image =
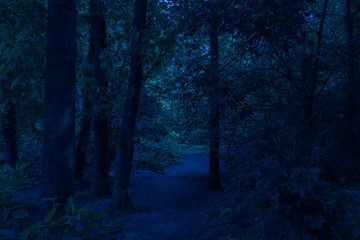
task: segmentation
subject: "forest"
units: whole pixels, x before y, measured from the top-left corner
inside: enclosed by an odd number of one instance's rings
[[[0,220],[0,239],[45,240],[117,239],[122,240],[360,240],[360,0],[59,0],[0,0]]]

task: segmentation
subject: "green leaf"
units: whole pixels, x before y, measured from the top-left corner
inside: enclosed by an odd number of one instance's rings
[[[18,76],[12,83],[10,87],[10,89],[12,89],[16,86],[18,85],[20,78],[20,76]]]
[[[17,239],[17,235],[16,232],[12,231],[14,230],[6,229],[0,229],[0,237],[3,236],[1,237],[5,237],[5,238],[10,240],[11,239]]]
[[[46,221],[50,221],[54,215],[57,209],[57,207],[52,207],[48,213],[44,220]]]
[[[100,212],[90,213],[87,219],[90,221],[95,221],[103,219],[105,219],[109,216],[108,215],[105,211],[98,211]]]
[[[29,216],[29,212],[25,209],[21,209],[14,211],[12,214],[13,217],[17,219],[21,219],[25,218]]]
[[[94,210],[98,205],[100,202],[100,200],[96,200],[98,201],[95,201],[92,205],[88,207],[88,211],[90,212]]]

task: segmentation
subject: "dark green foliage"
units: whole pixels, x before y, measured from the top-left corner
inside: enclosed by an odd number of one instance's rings
[[[55,204],[54,199],[44,199],[39,202],[24,200],[18,197],[22,190],[26,180],[23,176],[29,164],[17,165],[16,170],[7,165],[1,164],[0,181],[0,238],[11,239],[21,239],[25,240],[38,239],[105,239],[112,234],[118,233],[122,231],[121,223],[114,220],[108,220],[108,214],[104,211],[95,210],[99,202],[96,202],[90,206],[78,206],[75,202],[74,198],[70,198],[65,205]],[[53,206],[45,216],[39,220],[36,220],[36,211],[42,203],[51,201]]]
[[[318,144],[322,142],[322,136],[316,136],[319,142],[312,146],[312,150],[309,154],[305,154],[302,141],[301,132],[292,132],[289,121],[284,127],[280,127],[281,119],[270,118],[268,124],[264,120],[253,133],[257,137],[245,138],[246,144],[242,144],[227,155],[230,178],[228,181],[227,190],[230,197],[230,206],[226,205],[218,210],[216,214],[224,218],[220,235],[231,236],[235,239],[305,239],[358,239],[358,233],[360,218],[357,206],[360,202],[359,190],[334,184],[324,180],[325,171],[322,166],[328,159],[328,153],[327,149]]]
[[[30,165],[28,164],[17,164],[15,169],[6,164],[1,164],[0,167],[0,223],[0,227],[6,226],[6,223],[15,211],[21,210],[28,205],[28,204],[15,200],[14,196],[22,190],[25,184],[25,180],[23,176],[26,168]]]
[[[46,9],[42,1],[34,0],[29,1],[1,1],[0,6],[0,27],[1,31],[0,36],[0,70],[1,74],[0,78],[2,91],[0,93],[3,134],[5,142],[5,149],[8,155],[12,155],[15,160],[18,155],[21,160],[21,152],[31,143],[38,140],[41,136],[41,131],[38,126],[41,121],[42,112],[43,88],[42,75],[44,70],[45,56],[45,37],[46,15]],[[14,112],[9,116],[9,110]],[[3,128],[9,125],[9,129]]]
[[[98,204],[98,201],[88,207],[77,206],[75,203],[73,198],[70,198],[64,206],[58,205],[54,205],[47,214],[44,219],[33,224],[20,233],[19,238],[22,239],[32,239],[36,238],[45,239],[87,239],[92,240],[99,239],[107,239],[110,235],[121,232],[122,228],[120,222],[107,220],[108,214],[104,211],[94,211]]]
[[[180,155],[181,157],[181,150],[180,146],[176,142],[174,138],[168,135],[169,136],[161,137],[160,139],[156,137],[139,138],[138,143],[136,146],[136,151],[134,155],[134,163],[136,168],[147,169],[157,172],[161,173],[168,167],[171,165],[178,164]]]

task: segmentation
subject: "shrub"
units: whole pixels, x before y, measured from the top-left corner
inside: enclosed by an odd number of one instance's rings
[[[61,205],[53,203],[53,207],[50,209],[45,218],[35,223],[27,228],[19,234],[19,239],[50,239],[73,240],[81,239],[96,240],[107,239],[108,236],[120,232],[122,229],[121,222],[107,220],[108,214],[104,211],[94,211],[99,202],[95,202],[91,206],[87,207],[76,206],[73,198],[69,198],[68,202],[64,205]]]
[[[136,146],[136,151],[134,155],[134,160],[136,168],[146,169],[157,172],[163,172],[165,168],[171,165],[179,163],[178,160],[181,155],[181,147],[173,140],[171,136],[168,135],[160,139],[154,138],[144,138],[140,137],[137,145]]]
[[[30,207],[31,203],[15,199],[14,197],[17,193],[21,191],[24,185],[25,181],[23,174],[25,170],[30,164],[17,164],[15,169],[7,164],[1,164],[0,169],[0,228],[6,227],[20,217],[27,214],[27,212],[25,209]]]
[[[232,151],[227,157],[227,169],[231,176],[227,185],[228,201],[224,206],[220,207],[216,215],[220,217],[217,223],[221,225],[219,235],[236,239],[291,239],[295,240],[318,239],[328,240],[335,239],[360,239],[360,212],[358,207],[360,203],[360,192],[325,181],[322,162],[327,159],[327,151],[315,142],[311,152],[305,152],[303,146],[297,142],[299,138],[295,137],[296,141],[291,140],[292,133],[286,127],[277,131],[275,135],[270,134],[265,138],[258,136]],[[228,209],[225,214],[221,209]],[[281,143],[280,139],[287,139]]]
[[[75,205],[74,198],[70,198],[65,205],[55,204],[54,199],[43,199],[40,203],[18,200],[14,196],[20,193],[26,180],[23,176],[25,170],[30,164],[18,164],[15,169],[6,164],[2,164],[0,170],[0,239],[21,239],[25,240],[36,239],[53,239],[70,240],[83,239],[96,240],[107,239],[107,237],[122,230],[121,223],[114,221],[109,221],[106,211],[95,211],[98,202],[95,203],[88,207],[84,207]],[[33,209],[37,210],[44,201],[52,201],[52,207],[44,218],[29,226],[28,221],[33,221],[35,216],[30,216],[29,212]]]

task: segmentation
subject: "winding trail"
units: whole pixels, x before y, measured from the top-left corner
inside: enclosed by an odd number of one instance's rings
[[[165,171],[165,174],[158,174],[148,171],[141,171],[132,176],[131,195],[137,212],[130,214],[126,214],[118,219],[124,223],[124,230],[128,233],[133,233],[142,239],[149,240],[200,240],[210,230],[207,224],[205,210],[220,200],[222,193],[218,191],[210,191],[206,190],[208,167],[208,155],[203,155],[185,154],[181,160],[184,164],[172,166]],[[120,236],[112,239],[124,239]]]

